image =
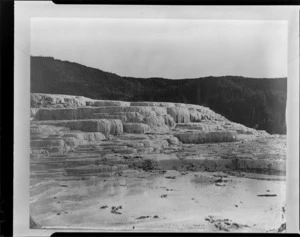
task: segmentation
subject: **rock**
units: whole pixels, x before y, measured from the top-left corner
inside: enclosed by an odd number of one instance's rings
[[[137,218],[135,219],[143,219],[150,218],[150,216],[141,216]]]
[[[111,213],[116,214],[121,214],[123,213],[117,211],[120,209],[122,209],[122,206],[117,207],[113,206],[111,209]]]
[[[286,221],[284,224],[283,222],[279,228],[278,228],[277,232],[282,233],[284,232],[285,234],[286,230]]]
[[[149,125],[141,123],[124,123],[123,126],[124,132],[128,133],[132,133],[143,134],[147,132],[150,132],[150,128]]]
[[[196,144],[205,143],[224,142],[232,142],[237,140],[237,133],[235,132],[227,131],[224,131],[220,132],[193,132],[179,133],[175,133],[174,136],[178,138],[182,143],[191,143]]]
[[[229,219],[222,218],[218,218],[214,216],[208,216],[205,220],[212,224],[219,230],[228,232],[230,231],[234,231],[242,228],[246,228],[250,226],[244,224],[240,224],[236,223]]]

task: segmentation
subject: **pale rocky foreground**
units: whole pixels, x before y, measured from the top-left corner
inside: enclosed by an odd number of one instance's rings
[[[92,228],[105,230],[154,231],[233,231],[272,232],[285,231],[285,178],[286,136],[270,135],[263,131],[258,131],[230,121],[222,116],[203,106],[176,103],[152,102],[133,102],[94,100],[84,97],[60,95],[31,94],[31,165],[31,216],[37,224],[45,228],[57,227],[80,228]]]

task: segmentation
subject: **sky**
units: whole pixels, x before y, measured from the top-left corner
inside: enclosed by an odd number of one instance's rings
[[[158,77],[173,79],[194,78],[208,76],[220,76],[231,75],[260,78],[287,77],[287,25],[284,21],[236,20],[198,20],[188,19],[182,20],[174,19],[124,19],[102,18],[31,18],[31,56],[47,56],[78,63],[91,67],[114,73],[123,76],[141,77],[145,78]]]

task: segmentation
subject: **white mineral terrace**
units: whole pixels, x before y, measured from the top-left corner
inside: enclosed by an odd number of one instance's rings
[[[285,230],[285,181],[286,137],[282,135],[271,135],[263,131],[259,131],[231,121],[203,106],[178,103],[152,102],[133,102],[97,100],[76,96],[41,94],[31,94],[31,162],[30,166],[31,178],[30,196],[31,200],[30,215],[36,224],[31,228],[88,228],[105,230],[140,231],[185,231],[276,232]]]

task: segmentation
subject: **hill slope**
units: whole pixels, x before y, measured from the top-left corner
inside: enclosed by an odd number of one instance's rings
[[[265,130],[270,133],[286,133],[285,115],[287,91],[287,78],[267,79],[257,79],[231,76],[217,77],[208,77],[192,79],[172,80],[160,78],[152,78],[146,79],[127,77],[122,77],[115,74],[84,66],[79,64],[66,61],[57,60],[50,57],[31,57],[31,93],[38,93],[64,94],[84,96],[95,99],[103,99],[133,101],[147,101],[178,102],[208,106],[209,108],[235,122],[241,123],[249,127]]]

